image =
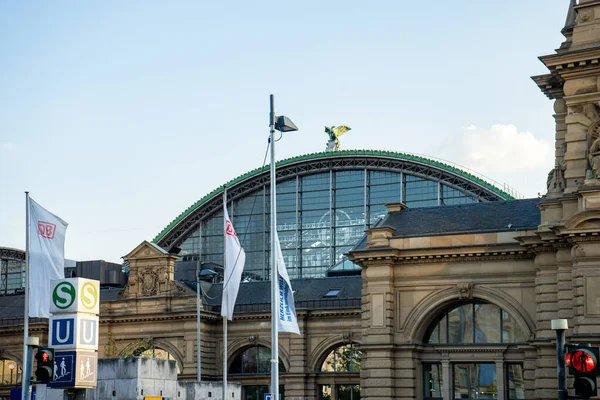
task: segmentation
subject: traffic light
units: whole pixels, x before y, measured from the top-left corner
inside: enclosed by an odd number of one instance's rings
[[[36,378],[38,383],[43,383],[52,382],[54,375],[54,349],[46,347],[40,347],[37,352],[35,356],[37,363],[37,367],[35,372]]]
[[[582,399],[588,399],[593,396],[597,396],[597,390],[596,375],[600,374],[600,368],[597,363],[600,359],[600,349],[589,345],[583,345],[567,345],[566,363],[569,367],[569,371],[574,377],[574,387],[576,396],[581,396]]]

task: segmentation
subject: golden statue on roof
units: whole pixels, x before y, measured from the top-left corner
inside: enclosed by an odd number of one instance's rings
[[[326,151],[340,151],[340,144],[339,137],[351,129],[350,127],[343,125],[337,126],[325,127],[325,132],[329,135],[329,140],[327,144]]]

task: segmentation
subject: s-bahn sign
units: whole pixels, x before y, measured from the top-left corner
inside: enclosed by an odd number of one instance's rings
[[[80,312],[92,314],[99,314],[99,303],[100,298],[99,281],[81,278],[69,278],[71,279],[55,280],[51,281],[51,297],[50,312],[54,314],[59,313],[71,313]]]
[[[81,278],[72,278],[51,281],[51,289],[49,329],[49,347],[56,349],[54,364],[54,379],[49,387],[95,387],[97,378],[97,354],[99,335],[99,306],[100,298],[99,281]]]

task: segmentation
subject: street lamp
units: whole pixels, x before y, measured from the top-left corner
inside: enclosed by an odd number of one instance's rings
[[[13,382],[13,371],[15,368],[15,364],[11,363],[10,365],[9,363],[10,375],[10,383],[12,386]]]
[[[271,156],[270,175],[270,193],[271,233],[270,237],[271,245],[271,318],[272,328],[271,332],[272,338],[271,343],[272,347],[271,358],[271,395],[273,400],[279,400],[279,376],[278,335],[278,322],[277,318],[279,305],[276,302],[278,286],[278,273],[276,263],[276,242],[275,237],[277,224],[276,223],[276,178],[275,155],[275,141],[274,134],[275,130],[282,132],[290,132],[299,130],[297,127],[288,117],[275,115],[274,97],[272,93],[270,96],[270,112],[269,116]]]
[[[202,291],[201,282],[211,282],[216,274],[214,270],[209,267],[213,265],[213,263],[203,263],[197,260],[196,269],[196,281],[197,285],[196,289],[197,295],[197,382],[201,382],[201,301]]]
[[[565,332],[568,328],[568,321],[565,319],[553,319],[551,322],[551,329],[556,331],[556,348],[558,385],[558,400],[567,400],[568,396],[568,392],[566,387],[565,358]]]

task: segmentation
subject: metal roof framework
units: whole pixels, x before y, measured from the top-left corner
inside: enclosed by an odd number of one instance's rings
[[[276,181],[281,182],[294,177],[333,170],[337,171],[361,169],[404,173],[444,183],[448,186],[470,194],[482,201],[494,201],[515,199],[514,197],[481,178],[452,166],[423,157],[402,153],[365,150],[361,151],[344,151],[317,153],[282,160],[276,164],[277,168]],[[203,220],[222,209],[222,192],[227,186],[228,200],[233,201],[264,188],[268,188],[270,182],[269,164],[262,168],[258,168],[239,177],[214,190],[184,211],[154,238],[152,241],[168,251],[180,245],[199,224]]]

